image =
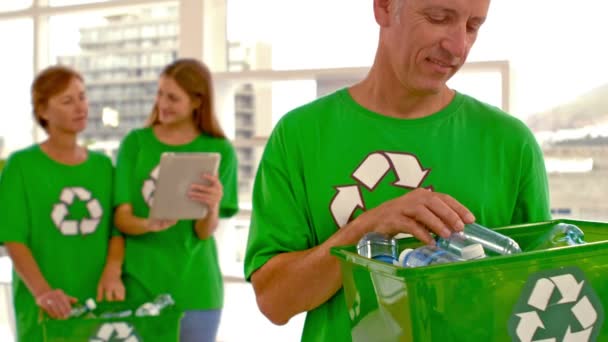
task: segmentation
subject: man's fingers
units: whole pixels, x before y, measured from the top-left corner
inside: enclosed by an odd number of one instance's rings
[[[406,230],[413,236],[422,242],[426,244],[430,244],[434,243],[434,240],[428,229],[421,223],[411,219],[407,217],[403,217],[403,226],[407,228]]]
[[[463,205],[449,195],[441,194],[442,200],[449,205],[451,209],[455,211],[461,221],[466,224],[474,223],[476,219],[474,215]]]
[[[415,209],[414,219],[424,225],[429,230],[440,236],[444,237],[448,237],[451,233],[451,232],[441,219],[434,214],[427,206],[420,205]]]

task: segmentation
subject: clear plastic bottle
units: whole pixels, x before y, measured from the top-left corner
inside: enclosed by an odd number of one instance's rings
[[[369,258],[389,263],[393,263],[397,258],[397,245],[396,240],[378,232],[369,232],[360,239],[357,245],[357,251],[359,255]]]
[[[92,315],[92,311],[96,309],[97,306],[95,300],[91,298],[89,298],[82,304],[78,304],[78,303],[72,306],[69,317],[81,317],[88,313]]]
[[[464,236],[472,242],[481,244],[485,250],[502,255],[520,253],[522,251],[517,242],[510,238],[478,224],[474,223],[472,224],[466,224],[463,231]]]
[[[480,243],[476,243],[466,238],[466,236],[461,232],[454,233],[448,238],[444,238],[438,237],[436,241],[436,246],[440,248],[450,252],[456,255],[465,260],[479,259],[486,257],[483,247]]]
[[[558,223],[551,228],[546,234],[544,234],[535,241],[531,243],[527,249],[528,251],[549,249],[552,248],[585,244],[584,237],[584,233],[580,228],[575,225],[566,223]]]
[[[128,309],[127,310],[117,311],[111,311],[105,312],[99,315],[100,318],[123,318],[132,316],[133,312],[132,310]]]
[[[463,259],[452,253],[438,247],[436,246],[427,245],[413,249],[406,249],[401,252],[399,256],[399,260],[397,261],[397,265],[408,268],[425,266],[430,265],[448,263],[463,261]]]
[[[158,296],[153,302],[148,302],[143,304],[136,310],[135,315],[138,316],[158,316],[164,308],[174,305],[174,301],[171,296],[172,295],[166,294],[162,294]]]

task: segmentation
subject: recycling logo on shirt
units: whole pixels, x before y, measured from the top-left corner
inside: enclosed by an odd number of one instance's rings
[[[91,192],[81,187],[67,187],[62,190],[59,203],[54,204],[51,214],[51,218],[55,225],[63,235],[75,235],[80,234],[84,235],[94,233],[98,226],[103,214],[103,210],[98,200],[92,197]],[[79,220],[67,219],[69,215],[71,206],[76,198],[81,201],[86,202],[86,207],[89,214],[87,218],[83,218]]]
[[[419,187],[427,176],[431,169],[424,169],[416,156],[408,153],[400,153],[394,152],[378,151],[367,155],[351,176],[358,183],[353,185],[348,185],[336,186],[336,192],[330,204],[330,211],[338,227],[342,227],[348,223],[357,209],[367,210],[361,192],[360,186],[363,186],[370,191],[374,190],[385,176],[392,170],[395,174],[397,179],[392,185],[398,187],[410,189],[414,189]]]
[[[531,276],[526,283],[510,318],[508,329],[513,341],[530,342],[581,342],[596,341],[604,319],[604,313],[601,301],[581,270],[576,267],[569,267],[540,272]]]
[[[142,342],[143,340],[137,334],[134,328],[131,324],[124,322],[112,322],[110,323],[106,323],[101,326],[96,333],[96,335],[90,338],[88,342]]]
[[[160,166],[158,164],[151,172],[149,178],[144,181],[142,188],[142,195],[145,201],[150,208],[152,206],[154,193],[156,189],[156,183],[158,179],[159,171]]]

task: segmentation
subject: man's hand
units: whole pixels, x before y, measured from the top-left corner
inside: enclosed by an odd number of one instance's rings
[[[420,188],[412,191],[407,194],[384,203],[377,207],[362,214],[358,219],[365,220],[365,225],[371,231],[375,231],[393,236],[399,233],[408,233],[425,243],[433,243],[431,232],[443,237],[448,237],[453,231],[462,231],[465,224],[474,222],[475,218],[469,210],[449,195],[439,193]]]

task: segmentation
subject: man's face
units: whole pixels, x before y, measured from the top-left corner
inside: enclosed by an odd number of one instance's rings
[[[398,11],[390,16],[389,23],[381,28],[380,47],[386,52],[390,66],[400,83],[409,90],[418,93],[437,93],[444,88],[446,83],[464,63],[482,25],[487,14],[490,0],[402,0],[403,4]]]

